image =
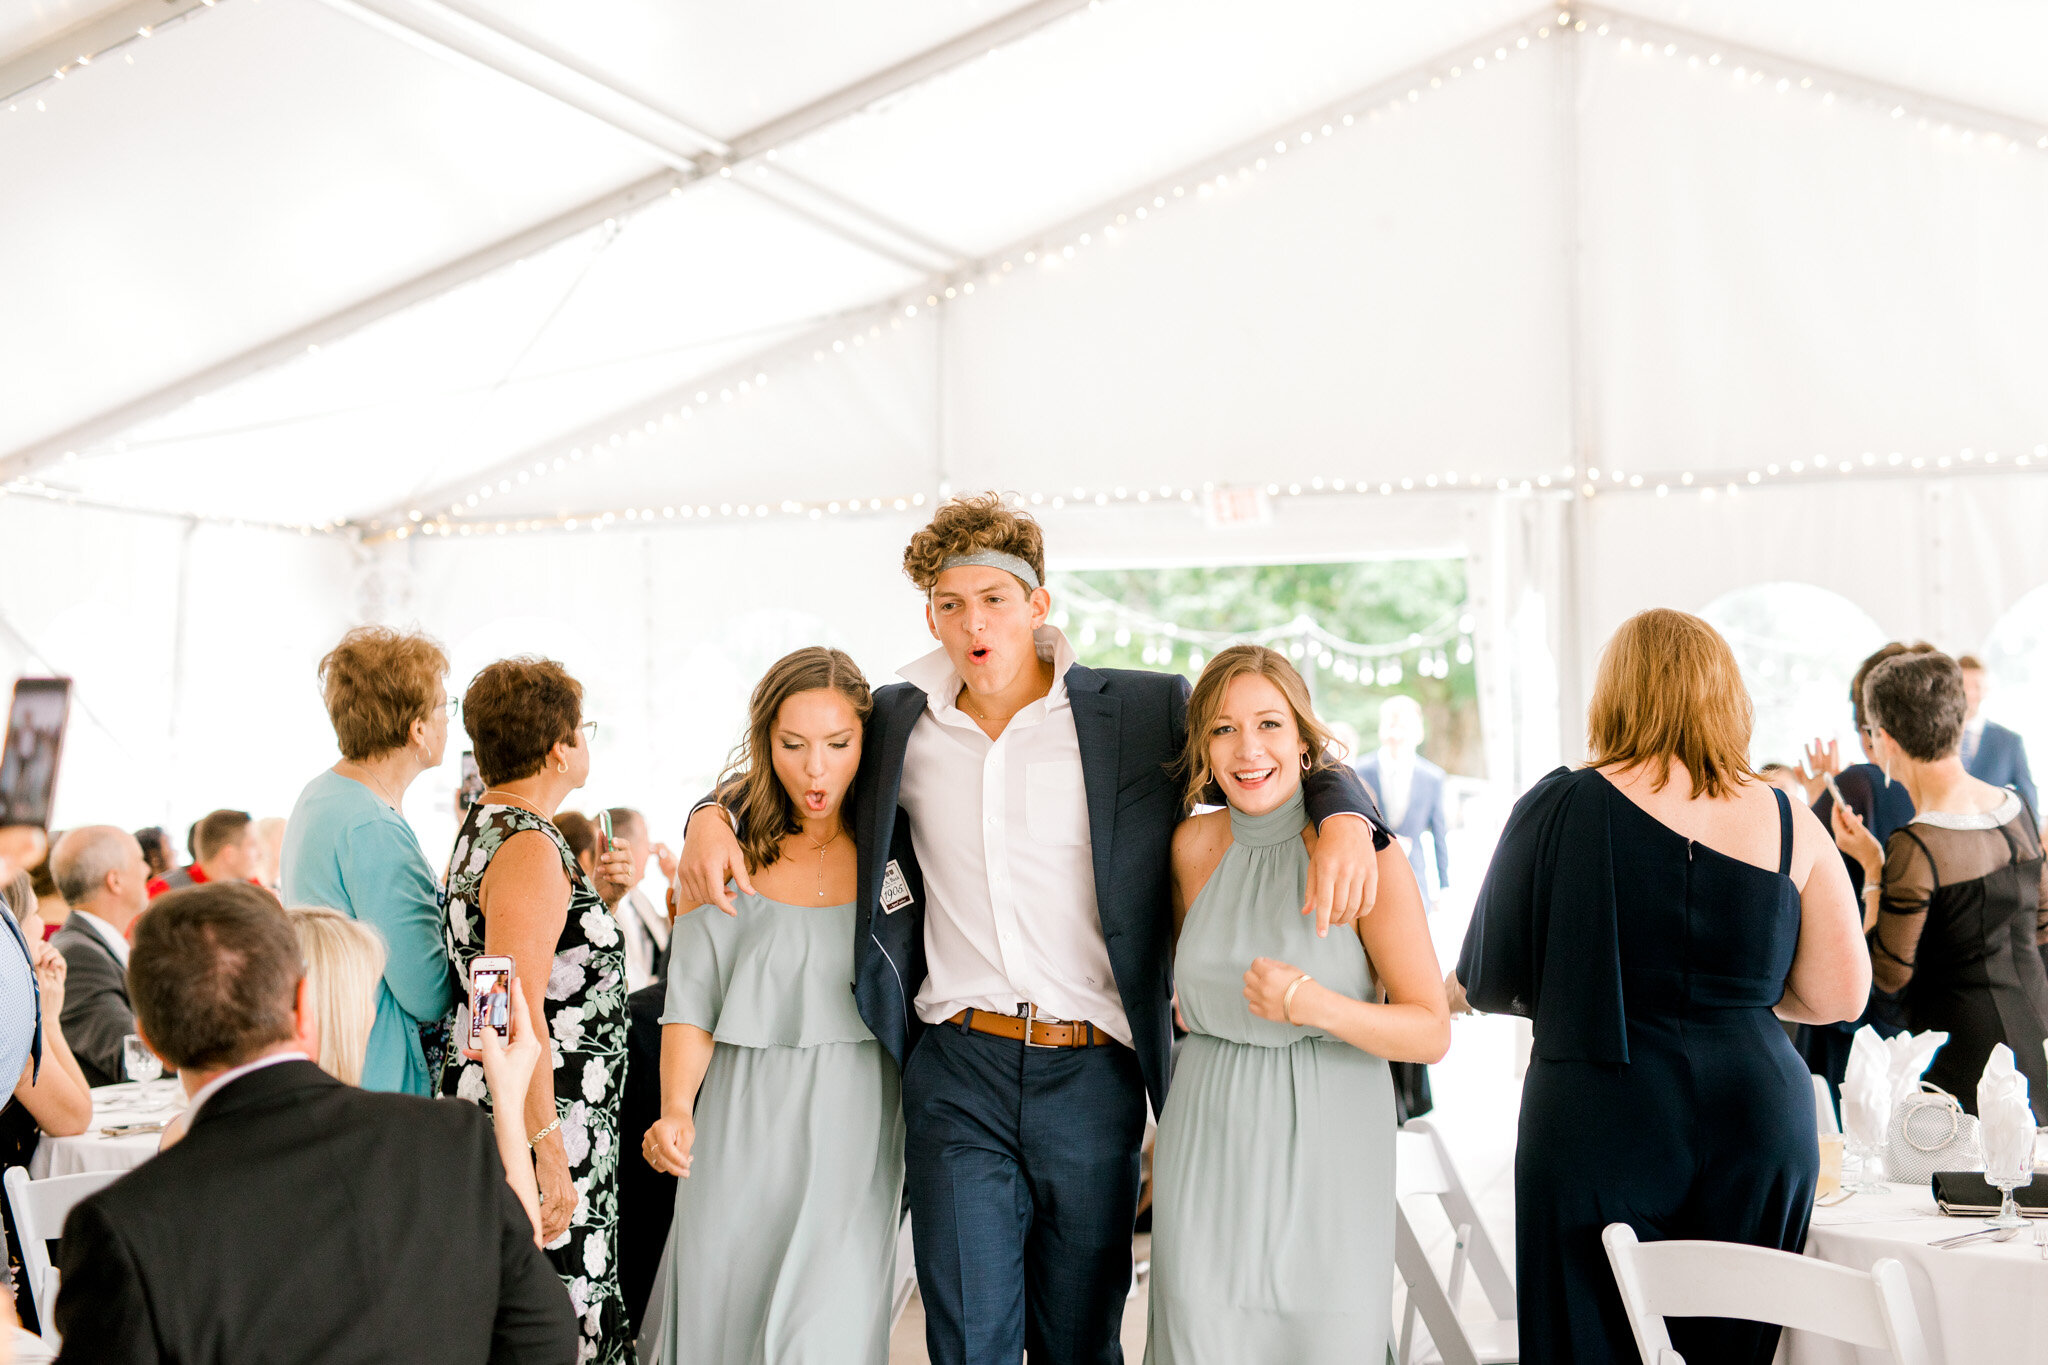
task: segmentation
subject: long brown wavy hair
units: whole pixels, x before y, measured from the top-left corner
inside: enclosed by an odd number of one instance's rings
[[[1307,685],[1284,654],[1262,645],[1240,644],[1226,647],[1209,660],[1193,687],[1187,704],[1186,735],[1183,751],[1176,766],[1184,784],[1183,805],[1222,804],[1225,800],[1214,778],[1209,755],[1211,734],[1231,683],[1242,676],[1261,676],[1273,683],[1287,701],[1306,747],[1304,773],[1332,766],[1340,761],[1341,747],[1313,711]]]
[[[835,690],[847,701],[864,727],[873,707],[870,687],[856,664],[844,651],[813,645],[793,652],[774,663],[758,682],[750,698],[746,732],[729,757],[726,775],[719,787],[721,802],[736,818],[741,832],[739,839],[751,876],[778,860],[783,840],[801,829],[796,810],[773,767],[772,733],[782,704],[797,693],[821,689]],[[854,794],[850,788],[840,806],[841,826],[852,827]]]

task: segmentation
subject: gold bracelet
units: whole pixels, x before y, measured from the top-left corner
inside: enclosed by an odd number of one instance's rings
[[[1307,973],[1303,973],[1287,987],[1283,995],[1283,1015],[1290,1026],[1300,1027],[1292,1017],[1291,1006],[1294,995],[1301,985],[1313,981],[1313,977]]]
[[[554,1120],[529,1139],[529,1147],[536,1147],[538,1143],[559,1128],[563,1119],[558,1115]]]

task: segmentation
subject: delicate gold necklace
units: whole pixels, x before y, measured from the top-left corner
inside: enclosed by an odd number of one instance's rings
[[[402,803],[400,799],[393,797],[380,780],[364,765],[354,760],[348,760],[350,766],[360,773],[368,786],[369,785],[396,810],[402,809]]]
[[[811,838],[808,831],[800,828],[800,832],[819,854],[817,889],[817,897],[822,899],[826,894],[823,885],[826,852],[830,847],[843,833],[843,828],[835,830],[831,838],[821,844]]]
[[[519,803],[543,819],[548,819],[546,813],[540,810],[536,803],[515,793],[491,787],[481,794],[480,800],[495,793],[506,800]]]

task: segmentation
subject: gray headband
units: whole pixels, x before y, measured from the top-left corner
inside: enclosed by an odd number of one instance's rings
[[[1026,585],[1029,590],[1035,591],[1042,586],[1037,574],[1027,561],[1018,556],[998,551],[985,550],[972,553],[949,556],[940,564],[939,573],[961,566],[982,566],[1000,569],[1013,575]]]

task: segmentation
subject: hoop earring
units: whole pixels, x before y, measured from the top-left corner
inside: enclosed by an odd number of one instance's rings
[[[559,763],[556,767],[557,773],[566,775],[567,770],[567,765],[565,761]]]
[[[1305,749],[1301,755],[1301,766],[1304,773],[1312,771],[1312,767],[1310,754]]]

